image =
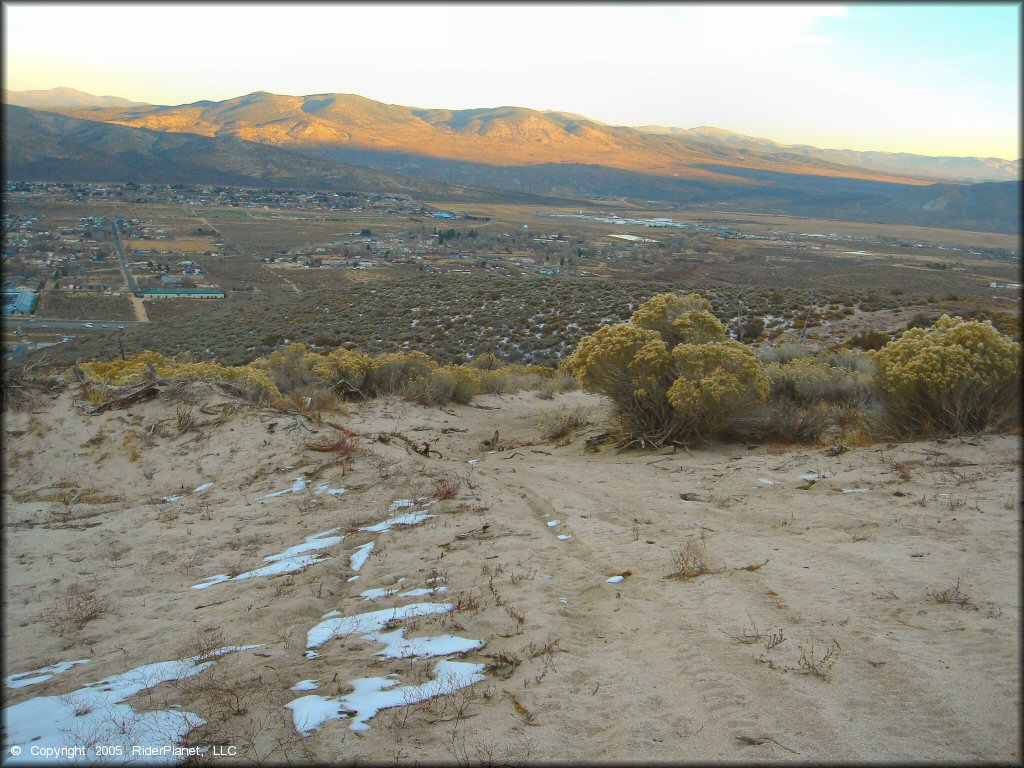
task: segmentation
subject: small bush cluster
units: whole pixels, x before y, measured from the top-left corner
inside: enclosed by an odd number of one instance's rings
[[[265,402],[306,411],[332,407],[339,400],[353,400],[397,395],[426,404],[467,403],[480,393],[511,393],[524,388],[537,388],[549,380],[561,388],[571,388],[567,377],[541,365],[505,365],[493,356],[475,364],[440,365],[427,355],[416,351],[371,356],[354,350],[341,348],[322,353],[294,343],[241,366],[226,366],[216,362],[177,361],[147,350],[125,360],[86,363],[79,366],[90,380],[125,385],[145,382],[156,377],[172,383],[203,381],[231,385],[237,393],[255,402]]]
[[[771,386],[771,400],[776,401],[785,401],[801,405],[809,405],[822,402],[840,404],[862,401],[867,397],[870,381],[869,375],[845,368],[834,366],[825,361],[810,357],[794,358],[786,364],[772,363],[764,367]]]
[[[614,403],[627,444],[652,447],[670,444],[686,444],[710,439],[727,427],[739,414],[764,402],[770,387],[756,354],[742,344],[727,339],[723,325],[710,313],[710,303],[694,293],[682,298],[673,294],[658,294],[640,306],[627,323],[603,326],[596,333],[582,339],[574,353],[564,362],[565,369],[575,375],[583,389],[608,395]]]
[[[989,321],[982,322],[944,315],[929,329],[913,328],[872,355],[877,367],[874,383],[876,396],[885,409],[887,425],[895,433],[902,436],[940,434],[960,435],[1013,424],[1019,419],[1021,345],[1000,334]]]

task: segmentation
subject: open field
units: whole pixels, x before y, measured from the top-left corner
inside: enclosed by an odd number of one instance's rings
[[[179,317],[166,313],[169,322],[159,322],[161,309],[150,317],[156,322],[123,335],[128,355],[148,348],[171,356],[191,350],[207,360],[212,357],[234,365],[264,355],[286,339],[321,346],[351,346],[372,353],[413,349],[423,351],[441,361],[454,362],[490,351],[509,361],[554,365],[575,346],[577,340],[607,322],[625,320],[641,302],[664,289],[663,283],[490,277],[454,273],[404,276],[330,285],[325,281],[342,270],[281,271],[281,276],[296,280],[301,289],[248,295],[237,294]],[[750,314],[776,317],[780,330],[814,315],[815,323],[830,322],[850,314],[923,306],[921,301],[904,296],[846,289],[784,289],[753,285],[712,285],[675,284],[677,292],[696,288],[711,301],[715,312],[723,321]],[[80,339],[51,352],[56,360],[67,362],[109,356],[109,346],[100,339]],[[321,282],[318,288],[297,281],[308,276]],[[836,337],[832,342],[840,345],[848,339]]]
[[[113,296],[49,290],[41,292],[35,315],[40,318],[80,320],[88,321],[97,320],[136,320],[128,295]]]
[[[162,240],[130,239],[122,240],[126,249],[149,250],[161,250],[180,251],[190,253],[199,253],[218,250],[213,246],[214,238],[176,238]]]
[[[618,215],[623,218],[654,218],[661,217],[694,224],[729,225],[757,234],[766,234],[772,231],[794,233],[834,233],[860,238],[872,238],[880,235],[896,239],[938,244],[965,244],[983,247],[1021,249],[1021,237],[995,233],[897,225],[855,222],[742,212],[714,211],[656,207],[648,207],[634,201],[606,202],[598,205],[590,201],[580,207],[473,203],[430,200],[428,204],[436,207],[457,210],[513,224],[533,226],[544,220],[535,215],[534,211],[565,214],[591,213],[600,216]],[[574,222],[575,226],[607,229],[607,224]],[[642,228],[624,228],[617,231],[649,234],[653,230]]]
[[[544,401],[531,391],[434,409],[383,399],[328,417],[354,434],[347,458],[307,449],[339,432],[313,419],[251,409],[202,386],[128,408],[90,416],[73,403],[70,392],[4,419],[4,504],[6,519],[4,630],[7,674],[21,674],[67,660],[87,660],[6,693],[5,723],[24,747],[49,712],[81,686],[155,662],[208,657],[209,667],[161,684],[149,679],[110,711],[80,706],[69,745],[110,732],[113,718],[137,738],[151,728],[140,712],[191,712],[206,724],[182,735],[186,745],[236,745],[241,761],[395,762],[675,761],[694,754],[710,760],[1019,762],[1020,439],[1002,436],[855,447],[833,457],[822,447],[787,448],[723,444],[679,453],[588,451],[583,440],[606,427],[605,401],[576,391]],[[542,437],[542,423],[558,410],[583,414],[583,424],[557,443]],[[379,713],[360,695],[386,675],[402,688]],[[398,436],[430,443],[438,455],[415,455]],[[34,698],[40,710],[20,728],[19,708]],[[200,654],[242,644],[258,646],[212,658]],[[364,615],[383,610],[392,620],[382,627]],[[282,560],[286,548],[306,551],[306,560]]]

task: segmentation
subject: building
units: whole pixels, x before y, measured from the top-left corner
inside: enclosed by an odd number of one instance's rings
[[[24,314],[30,314],[34,309],[38,296],[35,292],[24,290],[4,290],[2,295],[3,301],[3,315]]]
[[[143,298],[183,298],[210,299],[221,299],[225,298],[225,291],[217,289],[180,289],[144,289],[141,293]]]

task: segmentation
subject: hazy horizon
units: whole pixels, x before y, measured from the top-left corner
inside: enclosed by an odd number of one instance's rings
[[[5,1],[5,89],[20,91],[69,87],[96,95],[167,105],[232,99],[258,91],[297,96],[347,92],[385,103],[451,110],[503,106],[576,113],[610,125],[710,126],[778,142],[841,150],[899,152],[936,156],[1020,159],[1019,76],[1020,4],[887,6],[883,5],[689,5],[414,5],[150,5],[45,5]]]

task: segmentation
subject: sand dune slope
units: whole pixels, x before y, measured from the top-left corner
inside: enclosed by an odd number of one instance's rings
[[[218,656],[204,672],[155,686],[127,701],[136,712],[181,708],[208,722],[185,738],[185,744],[230,744],[269,760],[480,761],[894,760],[1019,761],[1019,439],[1005,436],[873,446],[830,455],[823,447],[717,446],[673,453],[588,451],[584,443],[608,417],[603,401],[580,392],[541,401],[535,393],[477,398],[473,405],[427,408],[400,401],[374,401],[323,417],[358,434],[359,449],[345,466],[306,445],[337,434],[333,427],[307,418],[247,409],[214,391],[198,389],[190,406],[160,400],[95,416],[84,414],[68,393],[5,419],[5,676],[88,658],[35,684],[6,688],[5,724],[15,704],[68,692],[145,664],[194,657],[197,647],[262,645]],[[354,729],[373,690],[426,694],[441,660],[476,665],[485,679],[465,688],[441,679],[441,695],[365,717],[366,730]],[[586,408],[594,427],[558,445],[539,436],[542,411]],[[687,579],[670,576],[689,540],[691,554],[703,549],[708,573]],[[451,636],[419,646],[430,658],[384,658],[401,628],[404,641]],[[349,617],[403,607],[385,627],[353,630]],[[305,737],[296,730],[296,711],[329,713]],[[314,644],[314,627],[334,619],[347,629]],[[199,430],[177,434],[177,408],[190,411]],[[97,614],[77,628],[69,611],[83,609],[86,594]],[[459,637],[470,650],[443,655]],[[429,457],[411,450],[429,441]],[[498,446],[483,445],[498,429]]]

